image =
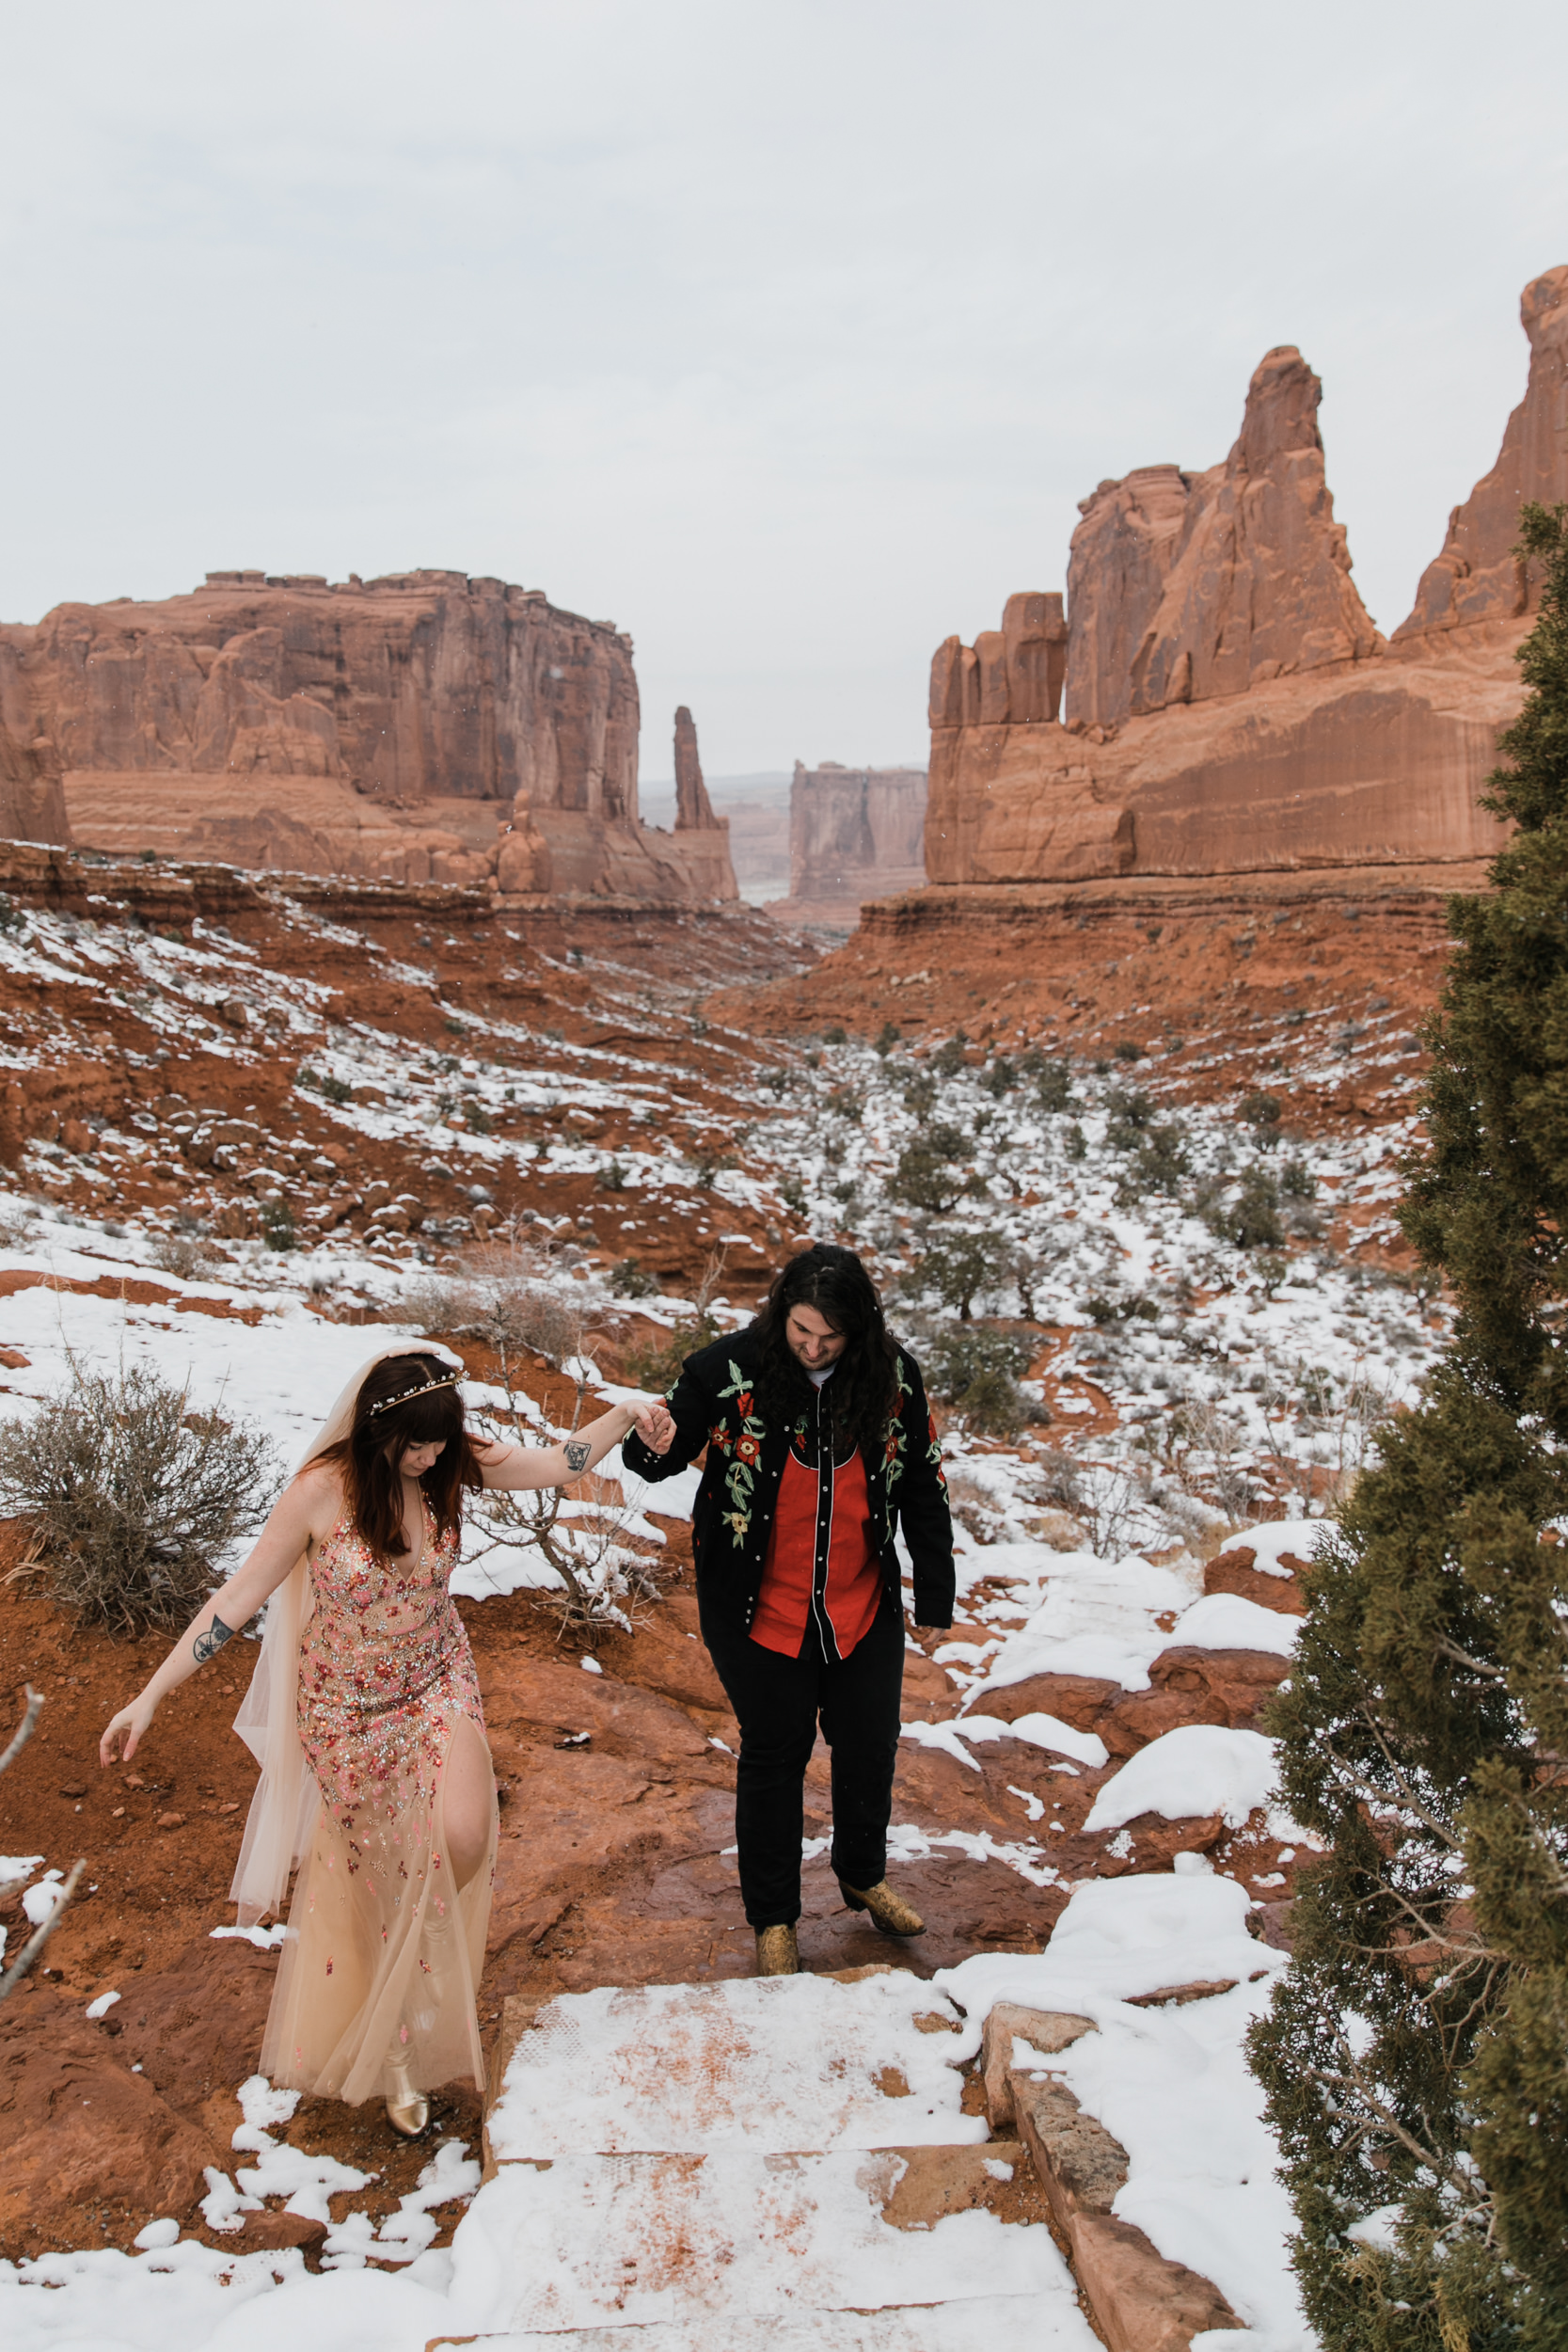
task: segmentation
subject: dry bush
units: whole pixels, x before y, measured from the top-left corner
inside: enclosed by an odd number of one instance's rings
[[[423,1329],[473,1337],[492,1348],[509,1369],[523,1351],[538,1355],[558,1370],[586,1351],[589,1323],[609,1306],[597,1285],[576,1278],[547,1250],[508,1235],[465,1251],[451,1276],[428,1276],[406,1286],[400,1304],[405,1316]]]
[[[32,1226],[32,1217],[24,1202],[0,1199],[0,1247],[20,1248],[29,1241]]]
[[[535,1550],[559,1580],[555,1585],[538,1590],[538,1599],[557,1614],[561,1634],[610,1627],[634,1632],[660,1588],[651,1569],[629,1545],[624,1532],[632,1514],[614,1480],[590,1472],[568,1492],[553,1486],[536,1489],[488,1489],[473,1507],[473,1521],[484,1536],[469,1558],[476,1565],[490,1551],[513,1548]],[[535,1437],[527,1405],[503,1364],[504,1409],[486,1413],[499,1438],[526,1445]],[[579,1427],[588,1395],[579,1358],[570,1431]]]
[[[191,1412],[188,1394],[141,1368],[105,1378],[73,1364],[71,1389],[44,1403],[34,1417],[0,1427],[0,1508],[33,1520],[52,1597],[116,1633],[187,1623],[218,1579],[217,1560],[231,1541],[264,1519],[279,1484],[274,1453],[265,1438],[232,1426],[216,1414]]]
[[[230,1269],[201,1235],[175,1232],[158,1238],[151,1250],[152,1263],[161,1270],[185,1280],[208,1280],[219,1278]]]

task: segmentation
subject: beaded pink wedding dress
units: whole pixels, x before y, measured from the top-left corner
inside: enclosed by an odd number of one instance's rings
[[[437,1541],[428,1501],[419,1560],[379,1561],[343,1519],[315,1550],[301,1600],[295,1718],[299,1746],[320,1801],[301,1858],[260,2066],[274,2083],[356,2104],[381,2091],[389,2058],[405,2064],[415,2089],[426,2090],[466,2075],[484,2080],[475,1998],[483,1963],[497,1848],[493,1793],[486,1857],[461,1891],[453,1884],[443,1823],[444,1776],[456,1741],[483,1740],[483,1713],[470,1645],[447,1586],[458,1552],[455,1534]]]

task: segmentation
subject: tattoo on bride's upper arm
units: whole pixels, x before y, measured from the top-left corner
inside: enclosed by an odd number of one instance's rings
[[[198,1663],[205,1662],[233,1637],[234,1629],[230,1628],[214,1613],[209,1631],[197,1633],[193,1643],[193,1653]]]
[[[584,1439],[568,1439],[563,1444],[562,1451],[569,1469],[575,1474],[579,1474],[587,1468],[592,1451],[591,1443]]]

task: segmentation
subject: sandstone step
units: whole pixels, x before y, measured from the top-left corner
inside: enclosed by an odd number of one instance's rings
[[[776,2153],[982,2142],[986,2122],[961,2112],[962,2078],[949,2061],[961,2017],[952,2002],[909,1972],[887,1968],[849,1972],[849,1980],[816,1976],[594,1991],[559,1996],[541,2010],[508,2003],[484,2120],[486,2169],[524,2160],[636,2152],[699,2153],[724,2147]]]
[[[730,2312],[715,2323],[701,2321],[627,2327],[594,2327],[580,2330],[439,2337],[431,2341],[425,2352],[440,2352],[440,2347],[475,2345],[479,2352],[1049,2352],[1053,2340],[1034,2296],[1008,2296],[881,2312],[832,2311],[754,2318]],[[1089,2336],[1085,2352],[1092,2352],[1098,2340]]]
[[[1092,2352],[1095,2340],[1078,2303],[1071,2276],[1049,2229],[1039,2222],[1007,2223],[995,2209],[1022,2166],[1016,2142],[970,2149],[853,2150],[789,2154],[730,2146],[708,2153],[628,2153],[505,2164],[476,2196],[454,2249],[453,2304],[508,2344],[546,2338],[557,2346],[613,2327],[623,2344],[643,2344],[654,2328],[710,2352],[732,2352],[740,2327],[798,2329],[800,2343],[916,2348],[942,2344]]]
[[[1239,2325],[1221,2296],[1111,2211],[1128,2171],[1125,2152],[1039,2062],[1096,2029],[1090,2018],[996,2003],[986,2019],[979,2054],[990,2119],[965,2113],[957,2053],[974,2050],[973,2027],[944,1993],[903,1969],[882,1966],[842,1975],[597,1990],[506,2007],[485,2108],[485,2178],[454,2245],[453,2304],[492,2352],[1092,2352],[1099,2336],[1116,2352],[1185,2352],[1195,2332]],[[988,2137],[1016,2116],[1019,2138]]]

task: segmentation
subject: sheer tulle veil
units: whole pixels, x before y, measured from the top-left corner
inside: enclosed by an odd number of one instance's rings
[[[290,1875],[309,1843],[320,1798],[298,1739],[296,1713],[299,1645],[309,1593],[308,1559],[303,1554],[269,1601],[260,1655],[233,1726],[262,1768],[247,1819],[230,1893],[243,1927],[281,1913]],[[325,1447],[348,1435],[360,1385],[374,1366],[389,1358],[409,1354],[431,1355],[461,1371],[461,1361],[438,1344],[404,1340],[378,1350],[357,1367],[293,1469],[296,1476]]]

